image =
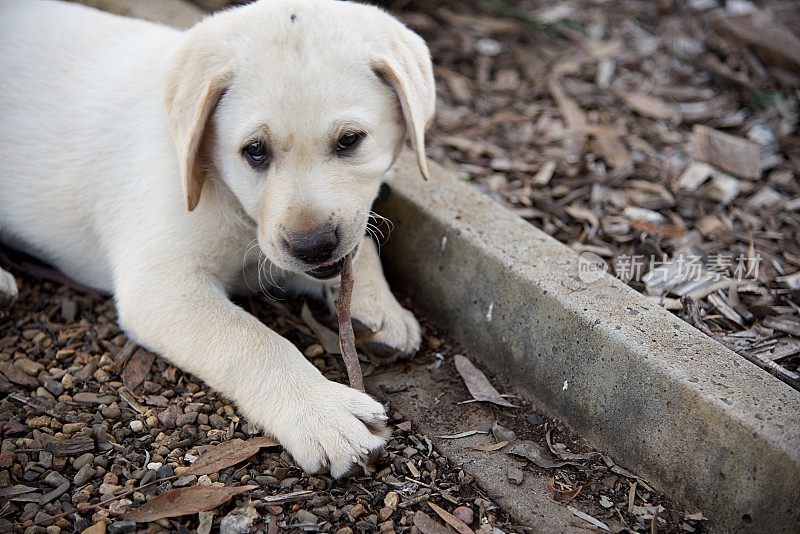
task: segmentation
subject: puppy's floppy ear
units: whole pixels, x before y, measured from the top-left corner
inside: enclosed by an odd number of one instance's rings
[[[373,71],[390,85],[398,97],[400,103],[405,124],[416,157],[420,172],[425,179],[429,179],[425,149],[425,131],[432,119],[434,114],[436,96],[432,65],[429,51],[423,39],[415,33],[398,23],[399,28],[393,28],[389,31],[388,41],[380,52],[374,54],[371,64]]]
[[[206,174],[206,170],[201,157],[200,151],[207,124],[213,111],[222,95],[229,86],[234,73],[221,59],[219,52],[211,49],[194,39],[190,39],[177,54],[167,80],[165,100],[169,126],[178,157],[187,208],[190,212],[198,205]]]

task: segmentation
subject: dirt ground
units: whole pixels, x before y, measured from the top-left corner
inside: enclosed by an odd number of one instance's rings
[[[12,311],[0,315],[0,431],[3,437],[0,452],[0,531],[51,532],[80,532],[98,523],[108,523],[108,532],[156,531],[185,532],[197,530],[205,514],[194,513],[137,525],[123,519],[123,514],[166,490],[202,485],[237,486],[251,484],[257,486],[213,511],[212,526],[227,532],[273,532],[277,529],[332,532],[440,532],[420,518],[419,513],[433,517],[433,527],[445,528],[427,501],[469,520],[470,528],[488,532],[537,532],[536,525],[519,525],[476,484],[473,477],[433,446],[430,437],[417,431],[417,419],[436,430],[436,437],[459,432],[474,423],[477,410],[487,410],[500,427],[477,428],[490,443],[510,441],[508,446],[479,454],[507,454],[516,443],[535,444],[538,462],[560,463],[561,455],[579,454],[572,463],[546,469],[517,456],[519,475],[538,476],[551,499],[601,520],[614,530],[677,532],[702,531],[701,515],[692,515],[607,458],[593,452],[561,423],[548,419],[517,398],[518,409],[458,403],[470,397],[453,364],[453,355],[462,352],[434,327],[424,322],[425,346],[413,360],[378,368],[365,363],[368,384],[373,374],[393,377],[394,384],[423,373],[435,386],[438,407],[410,404],[409,414],[394,410],[391,399],[404,388],[382,386],[373,392],[388,403],[393,435],[385,453],[377,460],[371,472],[337,482],[326,476],[305,476],[279,447],[269,447],[244,460],[206,476],[185,474],[192,462],[222,442],[252,439],[258,433],[236,414],[235,408],[196,379],[132,344],[118,329],[113,301],[16,272],[22,292]],[[300,302],[275,302],[256,296],[241,304],[294,343],[332,380],[347,380],[340,357],[327,353],[300,317]],[[489,377],[504,393],[513,391],[501,379]],[[592,527],[582,519],[575,519],[576,532]]]

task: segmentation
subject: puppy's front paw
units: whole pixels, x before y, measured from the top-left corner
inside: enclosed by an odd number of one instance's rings
[[[411,312],[402,307],[392,298],[391,302],[385,302],[382,308],[369,310],[370,315],[353,311],[354,320],[361,324],[359,330],[363,333],[359,341],[367,346],[368,352],[385,361],[391,361],[398,357],[407,356],[415,354],[419,348],[421,340],[421,331],[419,323]]]
[[[18,288],[14,277],[9,273],[1,269],[0,270],[0,310],[5,309],[11,306],[18,296]]]
[[[272,420],[265,422],[266,429],[278,439],[305,472],[314,473],[328,470],[335,479],[348,474],[355,466],[367,464],[371,454],[383,447],[389,434],[386,427],[387,418],[383,406],[368,395],[343,385],[325,380],[321,380],[305,391],[298,391],[292,407],[287,401],[284,405],[289,413],[274,414]]]

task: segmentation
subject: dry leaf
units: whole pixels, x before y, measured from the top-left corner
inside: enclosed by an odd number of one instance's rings
[[[568,508],[575,516],[580,518],[590,523],[603,531],[612,532],[610,528],[606,524],[599,520],[569,505]]]
[[[197,486],[174,489],[168,491],[147,502],[137,509],[124,514],[124,519],[139,522],[149,522],[161,519],[197,513],[211,510],[227,502],[233,497],[239,494],[258,488],[255,484],[235,487]]]
[[[184,475],[195,475],[212,474],[249,458],[255,454],[263,447],[271,447],[280,445],[275,439],[270,437],[257,437],[247,440],[235,439],[221,443],[215,447],[206,451],[190,466]]]
[[[497,443],[469,447],[473,450],[481,452],[491,452],[499,450],[508,445],[509,441],[505,440]]]
[[[441,435],[437,437],[444,439],[459,439],[467,437],[478,434],[489,434],[485,431],[471,430],[470,431],[466,431],[454,434],[446,435]]]
[[[460,519],[456,517],[432,502],[428,501],[427,504],[445,521],[454,528],[461,534],[474,534],[472,530]]]
[[[339,343],[339,336],[332,330],[315,319],[308,305],[304,302],[301,312],[301,317],[306,324],[313,332],[316,337],[327,353],[332,354],[341,354]]]
[[[149,372],[156,356],[152,353],[143,349],[139,349],[132,355],[126,364],[121,374],[123,383],[128,390],[132,392],[142,383]]]
[[[675,107],[656,97],[642,93],[630,92],[623,92],[619,95],[625,102],[627,106],[640,115],[656,119],[661,119],[679,121],[681,117],[680,113]]]
[[[456,368],[464,381],[467,388],[474,399],[478,401],[484,401],[507,407],[515,408],[517,407],[504,399],[490,383],[484,374],[471,363],[467,358],[462,355],[455,355],[454,360]]]
[[[450,534],[451,532],[448,528],[437,523],[429,516],[423,512],[419,511],[414,515],[414,525],[419,529],[422,534]]]
[[[580,485],[574,488],[555,480],[553,477],[548,480],[547,488],[548,492],[558,494],[561,499],[568,500],[574,500],[581,492],[584,486]]]
[[[551,453],[560,459],[566,461],[588,461],[594,459],[601,454],[596,452],[582,453],[574,453],[564,450],[567,448],[563,445],[558,443],[554,445],[552,441],[552,434],[553,430],[551,427],[546,434],[546,442]]]
[[[542,447],[531,441],[523,440],[514,443],[505,453],[526,458],[539,467],[546,469],[561,467],[571,462],[555,462],[548,458],[548,455]]]

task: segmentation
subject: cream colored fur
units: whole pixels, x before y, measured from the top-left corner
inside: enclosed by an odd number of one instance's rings
[[[266,0],[213,15],[186,32],[55,1],[0,0],[0,240],[48,261],[82,284],[114,293],[122,326],[129,336],[233,399],[248,419],[279,439],[305,471],[328,470],[338,478],[384,443],[385,408],[369,396],[324,378],[292,344],[230,301],[229,291],[241,285],[242,265],[248,246],[255,243],[285,284],[316,292],[323,283],[299,274],[313,267],[288,254],[280,236],[322,221],[333,221],[341,228],[337,259],[358,246],[352,316],[370,328],[372,341],[409,353],[417,349],[421,335],[415,318],[398,304],[385,282],[375,245],[364,236],[373,197],[408,135],[425,175],[424,127],[432,118],[435,98],[431,64],[425,42],[379,8],[330,0]],[[274,152],[268,171],[260,172],[246,162],[241,149],[253,138],[267,138]],[[356,153],[344,159],[331,152],[338,134],[354,127],[366,134]],[[13,277],[0,269],[0,300],[14,298],[17,289]]]

